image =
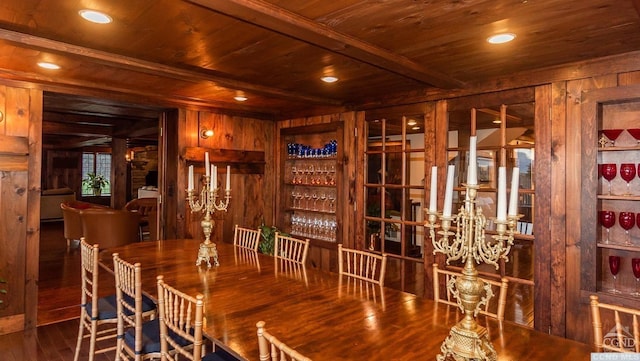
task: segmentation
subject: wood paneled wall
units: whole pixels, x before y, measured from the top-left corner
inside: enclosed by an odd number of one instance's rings
[[[232,242],[234,224],[238,224],[247,227],[256,228],[263,223],[272,225],[275,196],[274,191],[275,173],[273,160],[275,126],[273,122],[248,118],[211,113],[212,112],[186,110],[179,118],[179,148],[183,160],[177,190],[180,205],[179,218],[185,218],[185,236],[203,240],[202,230],[199,222],[201,214],[191,214],[186,202],[185,192],[187,181],[187,166],[193,164],[197,178],[204,173],[204,159],[185,159],[187,149],[199,148],[210,153],[211,162],[219,167],[220,174],[219,178],[223,185],[227,164],[231,165],[231,201],[227,212],[214,217],[218,221],[214,231],[218,240]],[[232,159],[219,157],[221,150],[264,152],[265,167],[245,167],[242,158]],[[206,139],[202,138],[200,134],[203,128],[212,129],[215,135]],[[242,152],[226,152],[232,154],[242,156]],[[255,169],[264,169],[256,173]]]
[[[8,295],[2,295],[3,302],[0,306],[0,335],[35,326],[37,303],[38,257],[27,257],[38,253],[39,231],[42,120],[42,95],[40,91],[0,85],[0,110],[4,116],[0,126],[0,276],[8,282],[0,286],[8,291]]]

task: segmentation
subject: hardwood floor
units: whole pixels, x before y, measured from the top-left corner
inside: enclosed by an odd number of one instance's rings
[[[0,360],[5,361],[16,361],[35,360],[42,361],[73,360],[77,335],[80,297],[80,255],[77,248],[73,247],[67,252],[62,222],[41,223],[40,263],[38,313],[38,329],[32,332],[21,332],[0,336]],[[388,264],[386,286],[396,288],[422,296],[424,292],[422,264],[411,262],[402,262],[391,258]],[[508,298],[514,302],[509,302],[505,314],[506,320],[530,326],[533,324],[533,286],[510,284]],[[114,289],[112,276],[105,271],[100,277],[101,288],[107,293]],[[113,360],[115,355],[113,351],[96,357],[96,361]],[[87,360],[88,349],[84,342],[80,360]],[[532,266],[528,263],[519,263],[525,273]]]

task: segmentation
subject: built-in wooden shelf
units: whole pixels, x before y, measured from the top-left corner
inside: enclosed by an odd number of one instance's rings
[[[181,157],[188,163],[197,166],[203,166],[206,151],[209,153],[209,158],[211,163],[216,163],[220,165],[230,165],[233,173],[248,174],[264,174],[265,160],[265,152],[261,151],[232,150],[230,149],[214,149],[199,147],[186,147]]]

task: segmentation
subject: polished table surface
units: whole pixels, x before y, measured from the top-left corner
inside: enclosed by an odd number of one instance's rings
[[[118,252],[123,259],[132,263],[141,262],[144,291],[155,297],[157,293],[155,276],[163,275],[167,283],[188,294],[204,293],[205,297],[205,333],[225,344],[247,360],[258,360],[258,346],[255,323],[261,320],[266,321],[266,328],[282,341],[313,360],[434,360],[449,330],[461,317],[459,310],[404,292],[342,277],[334,273],[282,264],[272,257],[236,249],[232,244],[218,243],[220,267],[195,266],[199,242],[194,240],[168,240],[164,241],[136,243],[103,251],[100,262],[106,267],[113,268],[111,253]],[[479,322],[488,329],[490,339],[498,354],[499,360],[588,360],[591,350],[588,345],[549,335],[507,322],[499,323],[493,319],[480,318]]]

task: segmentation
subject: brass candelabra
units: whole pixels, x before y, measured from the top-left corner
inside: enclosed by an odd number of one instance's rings
[[[486,304],[492,295],[490,289],[486,290],[483,282],[479,279],[475,263],[484,263],[492,265],[498,269],[498,260],[503,259],[507,260],[507,256],[513,243],[513,238],[518,216],[508,215],[505,220],[495,219],[496,234],[491,236],[491,240],[485,240],[485,232],[486,218],[481,208],[476,206],[478,185],[465,185],[467,197],[464,206],[460,208],[458,213],[452,216],[447,216],[437,213],[433,209],[427,210],[428,221],[427,225],[430,229],[430,235],[434,248],[434,252],[445,254],[447,265],[452,261],[462,260],[464,264],[462,275],[456,279],[457,292],[456,296],[458,305],[464,313],[464,318],[451,328],[449,336],[445,339],[441,346],[441,354],[437,356],[437,361],[442,361],[450,357],[456,360],[497,360],[496,352],[488,338],[486,329],[476,323],[476,317],[481,305]],[[454,233],[451,227],[457,225]],[[440,225],[436,224],[439,218]],[[484,290],[485,296],[481,297]]]
[[[214,266],[219,266],[218,254],[216,244],[210,240],[212,230],[216,222],[212,219],[211,215],[217,211],[227,211],[231,197],[231,191],[228,185],[229,181],[227,179],[227,186],[224,198],[219,200],[219,189],[216,181],[212,182],[210,177],[216,177],[215,168],[212,169],[211,175],[205,175],[203,178],[203,185],[198,200],[196,197],[196,193],[192,186],[192,181],[193,173],[190,167],[190,186],[187,190],[187,197],[192,213],[201,212],[205,215],[200,223],[206,239],[200,245],[196,265],[200,265],[204,260],[208,267],[212,267],[211,258]]]

